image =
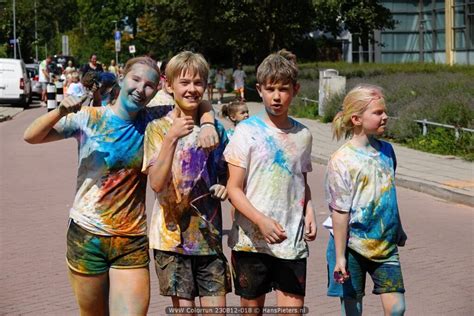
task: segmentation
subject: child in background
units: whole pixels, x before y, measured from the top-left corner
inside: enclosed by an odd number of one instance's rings
[[[263,307],[266,293],[276,289],[278,306],[302,308],[304,303],[306,276],[306,259],[308,255],[307,241],[315,240],[317,230],[314,211],[311,200],[311,192],[306,180],[306,173],[312,170],[311,158],[312,136],[308,128],[288,116],[289,105],[299,89],[297,78],[298,71],[295,54],[282,50],[268,56],[259,66],[257,72],[257,88],[265,107],[263,114],[253,116],[239,123],[231,140],[224,153],[229,169],[228,191],[231,202],[236,209],[234,222],[229,238],[229,245],[232,249],[232,263],[235,273],[234,277],[235,291],[241,298],[241,306],[246,307]]]
[[[214,82],[216,74],[216,70],[209,65],[209,71],[207,81],[207,89],[208,99],[211,104],[212,104],[214,88]]]
[[[234,84],[234,90],[237,98],[243,101],[245,101],[245,90],[244,88],[246,75],[243,69],[242,68],[242,64],[238,62],[237,68],[233,73],[232,78],[233,76]]]
[[[234,101],[227,104],[223,105],[221,110],[222,116],[227,118],[234,124],[234,128],[231,128],[226,131],[229,138],[234,134],[234,129],[238,123],[248,118],[249,118],[249,111],[247,106],[245,102],[241,101]]]
[[[225,91],[226,80],[227,80],[225,72],[223,68],[219,68],[216,75],[216,85],[215,83],[216,88],[218,91],[219,95],[218,104],[220,104],[222,103]]]
[[[86,93],[84,87],[80,81],[80,77],[79,72],[75,71],[68,75],[69,76],[70,74],[71,82],[68,86],[67,89],[66,96],[70,96],[81,97]]]
[[[343,102],[343,110],[337,114],[333,121],[334,137],[339,140],[343,136],[352,138],[333,154],[328,164],[326,179],[326,197],[332,215],[322,224],[331,231],[327,252],[329,280],[328,296],[340,297],[342,315],[361,315],[366,275],[368,272],[374,283],[373,293],[380,295],[385,315],[403,315],[405,311],[404,287],[397,245],[403,246],[407,238],[403,230],[399,216],[395,186],[396,156],[390,143],[375,139],[385,131],[388,117],[386,113],[385,99],[380,87],[368,85],[359,85],[349,92]]]
[[[199,148],[196,137],[200,129],[198,125],[199,104],[203,98],[208,76],[208,65],[202,55],[184,51],[173,57],[166,66],[166,89],[174,96],[175,108],[168,116],[152,122],[147,128],[145,134],[145,156],[142,170],[149,174],[151,188],[157,193],[150,228],[150,247],[154,252],[156,270],[159,280],[161,296],[170,296],[174,307],[193,307],[195,297],[199,297],[201,306],[225,306],[226,302],[225,296],[231,289],[229,268],[222,250],[222,217],[220,200],[224,200],[227,196],[225,185],[227,180],[227,169],[223,156],[223,151],[227,143],[227,138],[223,126],[218,122],[203,124],[201,128],[207,128],[207,125],[216,127],[220,140],[219,148],[209,151]]]

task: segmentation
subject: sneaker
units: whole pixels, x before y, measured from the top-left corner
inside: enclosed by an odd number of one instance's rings
[[[221,105],[222,104],[221,100],[218,100],[218,103],[216,104]]]
[[[48,105],[43,101],[41,101],[40,104],[41,107],[45,107]]]

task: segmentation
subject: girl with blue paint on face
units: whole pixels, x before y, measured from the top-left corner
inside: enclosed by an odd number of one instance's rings
[[[398,209],[395,186],[396,157],[392,147],[389,143],[376,139],[386,130],[387,118],[384,96],[380,87],[368,85],[360,85],[351,90],[344,99],[342,111],[337,114],[333,121],[334,135],[338,140],[344,136],[351,139],[333,154],[328,164],[325,184],[326,198],[332,215],[322,224],[331,231],[327,250],[328,270],[329,277],[328,295],[341,298],[342,315],[361,315],[366,276],[368,272],[374,283],[374,294],[380,295],[385,315],[403,315],[405,311],[404,285],[397,246],[404,246],[407,237],[401,225]]]
[[[171,108],[166,106],[151,108],[145,107],[157,91],[160,75],[155,61],[147,57],[138,57],[130,60],[125,67],[123,85],[116,101],[102,107],[83,107],[79,98],[71,97],[64,100],[57,109],[46,114],[35,120],[25,132],[24,139],[31,144],[42,143],[73,137],[78,141],[79,168],[75,199],[70,210],[70,220],[67,236],[67,261],[69,268],[69,277],[82,315],[105,315],[109,314],[132,315],[146,315],[150,297],[149,256],[145,207],[146,175],[142,173],[144,131],[151,120],[164,116]],[[200,143],[210,146],[217,142],[218,137],[213,128],[204,128]],[[210,104],[200,104],[201,109],[204,113],[201,122],[214,122],[214,117],[209,112]]]

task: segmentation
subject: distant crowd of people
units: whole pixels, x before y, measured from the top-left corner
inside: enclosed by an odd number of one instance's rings
[[[46,106],[47,96],[47,84],[60,81],[64,92],[64,96],[73,96],[81,98],[86,95],[90,94],[90,98],[89,105],[98,106],[108,104],[112,99],[118,95],[119,83],[123,76],[123,70],[121,66],[116,64],[116,60],[111,60],[109,66],[100,64],[97,59],[97,55],[92,53],[88,62],[81,67],[75,66],[72,60],[68,60],[66,66],[59,63],[53,63],[53,57],[49,56],[39,64],[39,81],[42,86],[41,106]]]

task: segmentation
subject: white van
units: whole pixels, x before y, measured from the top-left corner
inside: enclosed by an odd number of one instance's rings
[[[23,61],[18,59],[0,58],[0,104],[18,104],[26,108],[31,103],[32,97],[32,90],[30,78],[28,77],[25,65]]]

